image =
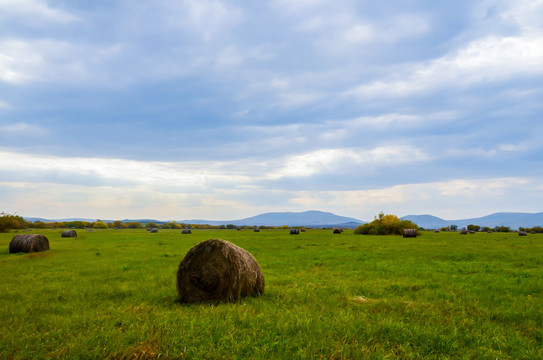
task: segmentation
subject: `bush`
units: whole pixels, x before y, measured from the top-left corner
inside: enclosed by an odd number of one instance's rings
[[[370,223],[368,223],[358,226],[354,231],[355,234],[369,235],[403,235],[404,229],[417,229],[417,235],[421,235],[420,234],[418,226],[414,223],[408,220],[400,220],[397,216],[388,214],[381,213]]]
[[[108,227],[108,226],[105,222],[101,221],[97,221],[93,223],[92,227],[95,229],[107,229]]]
[[[21,216],[3,213],[0,213],[0,232],[7,232],[11,230],[12,229],[21,229],[26,227],[27,226],[27,222]]]

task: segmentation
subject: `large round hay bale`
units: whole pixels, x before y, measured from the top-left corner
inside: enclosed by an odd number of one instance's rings
[[[249,252],[229,242],[218,239],[210,239],[195,246],[189,250],[179,265],[177,276],[178,301],[192,303],[205,302],[222,302],[233,301],[245,296],[258,296],[263,294],[265,283],[263,275],[257,262]]]
[[[343,231],[339,228],[335,228],[333,231],[333,234],[341,234],[342,232]]]
[[[404,229],[403,233],[403,237],[405,238],[410,237],[417,237],[417,230],[415,229]]]
[[[158,232],[158,228],[151,228],[150,232],[153,233],[157,233]]]
[[[25,253],[46,251],[50,249],[48,239],[44,235],[36,234],[19,234],[14,237],[11,241],[9,245],[9,252],[14,253],[25,252]]]
[[[290,230],[290,234],[298,235],[300,231],[299,230],[298,228],[291,228]]]
[[[462,229],[460,232],[461,235],[465,235],[469,233],[468,232],[466,229]]]
[[[518,231],[518,235],[521,236],[527,236],[527,232],[525,231]]]
[[[183,229],[181,233],[184,234],[191,234],[191,229],[190,229],[187,228]]]
[[[74,230],[65,230],[61,233],[61,237],[77,237],[77,232]]]

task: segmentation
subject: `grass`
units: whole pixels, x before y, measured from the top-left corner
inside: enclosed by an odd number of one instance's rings
[[[8,254],[8,243],[16,233],[0,234],[0,359],[66,358],[71,359],[366,359],[543,359],[543,234],[520,237],[515,233],[460,235],[456,233],[426,233],[415,239],[396,236],[360,236],[348,231],[335,236],[331,230],[312,230],[291,236],[287,230],[264,230],[260,232],[228,230],[196,230],[190,235],[181,235],[180,230],[161,230],[155,234],[140,230],[78,231],[79,238],[61,238],[60,231],[39,231],[49,238],[51,251],[32,254]],[[235,243],[251,252],[260,264],[266,280],[265,296],[224,304],[181,305],[176,302],[175,278],[178,264],[191,246],[210,238],[221,238]]]

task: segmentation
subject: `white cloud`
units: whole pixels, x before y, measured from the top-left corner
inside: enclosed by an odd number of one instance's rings
[[[323,0],[299,0],[295,1],[285,0],[272,0],[271,5],[277,9],[284,11],[288,13],[298,13],[307,11],[313,9],[318,6],[326,2]]]
[[[427,92],[442,88],[466,88],[474,85],[495,83],[518,77],[542,76],[543,72],[543,41],[541,41],[543,33],[512,37],[502,37],[490,36],[471,42],[461,49],[455,52],[421,65],[415,65],[407,72],[403,74],[399,73],[390,78],[359,86],[345,94],[369,98],[383,96],[407,96],[423,92]]]
[[[29,124],[22,122],[4,125],[0,125],[0,132],[7,133],[15,135],[43,135],[49,133],[47,129],[34,125]]]
[[[510,177],[506,178],[460,179],[438,182],[399,185],[365,190],[339,191],[300,192],[293,195],[291,202],[299,206],[307,208],[318,208],[319,206],[340,214],[346,214],[362,220],[371,221],[374,215],[382,211],[395,214],[401,216],[419,214],[431,214],[446,219],[458,219],[482,216],[501,211],[540,212],[541,208],[537,204],[543,201],[543,183],[541,178],[519,177]]]
[[[429,155],[425,154],[422,150],[408,146],[382,146],[372,149],[355,148],[341,149],[326,149],[293,156],[287,158],[285,166],[269,176],[273,179],[285,177],[309,177],[316,174],[329,173],[333,173],[346,167],[355,166],[362,167],[366,166],[370,167],[396,165],[417,162],[426,161],[430,159]]]
[[[1,101],[0,102],[0,109],[11,109],[12,107],[11,105],[5,102]]]
[[[23,18],[31,21],[35,23],[39,21],[44,21],[56,23],[66,24],[81,21],[78,17],[68,12],[49,6],[48,1],[38,0],[0,0],[0,19],[13,17],[14,18]]]
[[[49,39],[28,40],[14,39],[0,39],[0,81],[16,84],[23,84],[33,82],[64,82],[73,83],[89,81],[97,82],[112,81],[106,74],[107,70],[100,69],[100,66],[116,57],[122,50],[118,45],[102,47],[81,45],[67,42]]]
[[[498,158],[509,153],[520,153],[537,150],[542,146],[541,142],[529,139],[520,143],[511,143],[493,144],[493,146],[485,147],[481,146],[468,148],[457,148],[446,150],[441,154],[450,157],[481,158]]]
[[[247,176],[221,171],[221,167],[227,164],[209,162],[202,168],[200,163],[182,162],[177,163],[169,162],[151,162],[115,159],[85,158],[77,158],[21,154],[4,151],[0,151],[0,168],[8,169],[11,173],[30,174],[37,174],[37,181],[45,181],[55,173],[61,182],[77,184],[86,177],[94,179],[97,184],[108,183],[119,183],[132,184],[149,188],[159,188],[166,192],[172,189],[186,190],[195,189],[204,189],[211,186],[219,186],[236,187],[236,184],[244,183],[250,181]]]
[[[205,40],[210,41],[214,36],[219,35],[223,32],[239,22],[242,15],[241,10],[227,6],[224,2],[216,0],[206,0],[192,1],[186,0],[182,2],[184,8],[187,12],[187,17],[191,27],[195,29]],[[182,12],[178,12],[176,15],[182,15]]]

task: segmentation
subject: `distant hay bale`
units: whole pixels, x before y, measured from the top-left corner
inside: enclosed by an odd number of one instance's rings
[[[439,233],[441,231],[439,230],[434,230],[435,233]]]
[[[403,237],[405,238],[410,237],[417,237],[417,230],[415,229],[404,229],[403,233]]]
[[[191,229],[183,229],[181,233],[184,234],[191,234]]]
[[[260,229],[259,228],[255,228],[254,231],[255,232],[260,232]]]
[[[150,232],[153,233],[157,233],[158,232],[158,228],[151,228]]]
[[[460,234],[463,235],[468,234],[468,231],[464,229],[460,231]]]
[[[527,232],[525,231],[519,231],[518,234],[520,236],[527,236]]]
[[[333,234],[341,234],[342,232],[342,230],[338,228],[336,228],[333,230]]]
[[[65,230],[61,233],[61,237],[77,237],[77,232],[74,230]]]
[[[200,243],[189,250],[179,265],[177,276],[178,301],[192,303],[205,302],[222,302],[233,301],[246,296],[259,296],[263,294],[265,285],[264,277],[257,262],[249,252],[229,242],[218,239],[211,239]]]
[[[293,234],[298,235],[299,233],[299,229],[297,228],[291,228],[290,230],[290,234]]]
[[[38,252],[45,251],[50,249],[48,239],[44,235],[36,234],[19,234],[14,237],[11,241],[9,245],[9,252],[13,253],[26,252],[24,253]]]
[[[469,230],[469,234],[475,234],[475,231],[473,230]]]

